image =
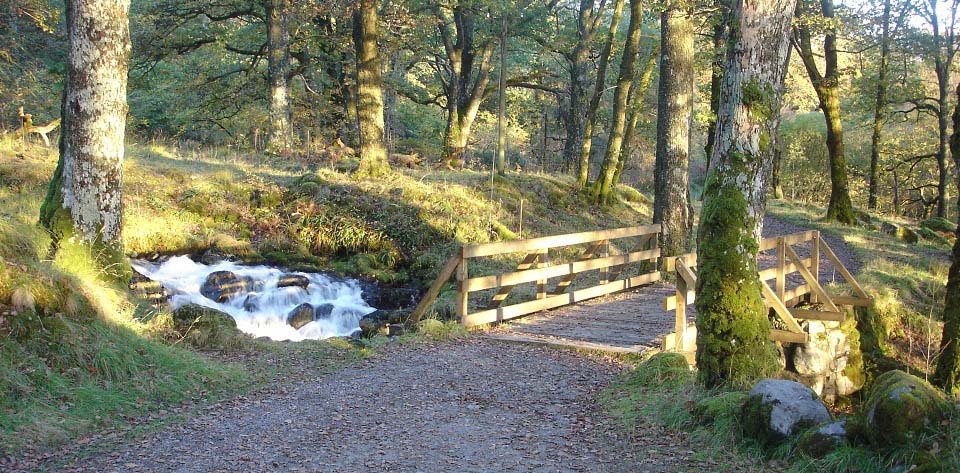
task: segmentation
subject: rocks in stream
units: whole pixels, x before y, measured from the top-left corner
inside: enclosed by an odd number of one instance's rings
[[[325,303],[319,305],[315,307],[314,312],[314,319],[316,320],[328,318],[331,316],[335,305],[329,303]]]
[[[379,309],[362,317],[359,324],[364,337],[369,337],[375,335],[390,325],[400,325],[409,313],[409,311],[397,310],[390,311]]]
[[[296,329],[299,329],[305,325],[306,325],[314,320],[314,309],[309,303],[303,303],[293,309],[288,315],[286,320],[289,325]]]
[[[230,299],[255,290],[262,286],[262,283],[258,283],[252,278],[248,276],[239,276],[230,271],[216,271],[209,274],[200,289],[200,293],[209,299],[219,303],[224,303]]]
[[[277,285],[278,288],[291,287],[299,287],[305,289],[307,288],[310,282],[308,278],[302,275],[294,274],[287,273],[280,276]]]

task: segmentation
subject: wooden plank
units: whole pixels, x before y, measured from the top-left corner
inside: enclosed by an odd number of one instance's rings
[[[600,268],[599,275],[599,284],[603,285],[608,283],[610,281],[608,267],[604,266],[605,267]],[[610,245],[609,240],[604,240],[601,244],[601,259],[607,259],[610,255]]]
[[[800,333],[803,331],[799,324],[780,299],[776,297],[776,295],[770,287],[765,282],[760,281],[762,292],[767,305],[774,309],[788,327],[791,332]]]
[[[764,238],[760,243],[760,252],[767,251],[776,248],[778,243],[778,239],[783,239],[785,245],[793,245],[812,240],[816,231],[812,231],[799,232],[787,235],[776,237],[772,237]]]
[[[798,319],[828,321],[843,322],[845,319],[845,314],[840,312],[824,311],[791,308],[788,309],[793,316]]]
[[[846,281],[861,298],[869,298],[869,297],[860,284],[843,264],[835,253],[822,238],[819,245],[823,252]]]
[[[571,273],[561,278],[557,285],[551,293],[551,294],[556,295],[565,293],[568,288],[572,283],[576,276],[576,273]],[[584,261],[598,257],[597,253],[600,247],[599,243],[593,243],[578,257],[576,261]]]
[[[789,302],[799,298],[811,292],[811,289],[809,285],[803,284],[792,289],[786,290],[784,297],[782,300],[785,304],[789,304]]]
[[[788,258],[798,265],[798,270],[812,290],[813,294],[817,295],[821,303],[831,311],[835,312],[839,312],[839,311],[830,298],[814,276],[810,272],[807,268],[800,264],[800,259],[789,245],[785,245],[784,249]]]
[[[515,286],[515,284],[497,284],[498,290],[489,303],[488,308],[495,308],[500,306],[510,294]],[[534,252],[526,255],[524,259],[517,266],[517,270],[524,271],[536,266],[540,256],[540,252]],[[468,280],[466,284],[468,293],[470,291],[469,286],[471,280]]]
[[[466,315],[463,320],[463,325],[467,327],[511,319],[532,313],[567,305],[658,281],[660,277],[660,272],[652,272],[643,275],[611,282],[605,285],[599,285],[564,294],[550,296],[544,299],[528,301],[494,309],[486,310]]]
[[[686,284],[688,288],[695,289],[697,280],[697,277],[682,261],[675,265],[677,270],[678,275],[682,278]]]
[[[468,270],[468,265],[469,261],[464,255],[463,247],[461,247],[460,261],[458,265],[457,272],[458,289],[456,310],[461,323],[465,325],[467,315],[469,311],[469,291],[466,291],[464,286],[469,277]]]
[[[786,267],[786,263],[784,249],[784,243],[782,238],[778,238],[777,253],[777,264],[775,273],[776,281],[776,293],[782,302],[784,297],[786,284],[786,274],[796,271],[795,265],[791,265],[791,269]]]
[[[685,335],[686,325],[686,311],[688,287],[685,278],[681,276],[677,278],[676,289],[676,294],[675,323],[675,334],[682,341]],[[681,268],[687,269],[683,264],[682,260],[677,262],[678,275]]]
[[[543,299],[547,297],[546,289],[548,280],[546,278],[536,280],[536,299]],[[546,267],[549,265],[549,250],[545,249],[541,251],[537,266],[538,269]]]
[[[472,278],[466,282],[465,287],[469,292],[508,286],[512,287],[518,284],[579,273],[620,264],[632,263],[655,258],[660,255],[658,249],[640,251],[623,255],[612,256],[549,266],[543,268],[531,269],[498,275],[494,275]]]
[[[797,333],[781,330],[771,329],[770,334],[770,340],[786,343],[806,343],[809,337],[807,333]]]
[[[442,268],[438,276],[434,281],[411,315],[407,319],[408,323],[415,323],[419,322],[423,315],[439,294],[443,286],[451,277],[458,267],[461,260],[459,247],[456,254],[449,259]]]
[[[509,342],[518,343],[533,344],[576,349],[617,353],[643,353],[652,347],[645,345],[637,345],[625,347],[575,340],[565,339],[549,339],[509,334],[491,333],[483,335],[486,338]]]
[[[697,257],[696,253],[687,253],[681,255],[665,257],[661,259],[662,263],[662,271],[669,272],[675,271],[675,263],[677,259],[682,259],[688,267],[692,268],[697,266]]]
[[[605,240],[633,237],[660,232],[661,226],[657,224],[587,232],[550,236],[530,239],[498,242],[464,246],[464,258],[470,258],[541,249],[568,246]]]
[[[633,252],[640,251],[651,250],[658,247],[657,244],[656,234],[651,234],[653,235],[642,236],[639,241]],[[626,264],[620,264],[618,265],[611,266],[609,276],[609,280],[616,280],[622,273]],[[648,246],[652,241],[654,244]]]
[[[864,297],[838,296],[833,296],[832,299],[835,304],[840,305],[845,305],[861,307],[868,307],[873,305],[873,299],[870,297],[862,298]]]
[[[819,231],[815,231],[813,239],[811,241],[811,259],[812,261],[809,267],[810,271],[815,281],[819,284],[819,261],[820,257],[819,252],[819,242],[820,238]],[[816,291],[814,293],[811,297],[811,302],[815,303],[820,302]]]
[[[761,280],[768,281],[778,277],[778,266],[774,266],[757,272]],[[784,264],[783,269],[784,278],[787,275],[798,272],[798,266],[792,262]],[[802,261],[809,266],[810,259],[808,258]],[[785,285],[785,278],[784,280],[784,287]]]

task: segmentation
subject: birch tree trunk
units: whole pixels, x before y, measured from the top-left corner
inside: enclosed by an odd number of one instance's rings
[[[122,214],[122,166],[124,155],[124,138],[127,109],[127,73],[131,47],[128,20],[130,0],[67,0],[66,5],[66,19],[69,45],[68,66],[62,105],[60,159],[41,208],[40,221],[50,232],[53,238],[52,253],[65,241],[74,241],[95,247],[104,267],[121,275],[126,267],[121,240]]]
[[[655,192],[653,222],[663,224],[659,242],[665,255],[679,255],[687,251],[692,223],[692,210],[690,206],[688,180],[688,169],[693,106],[694,66],[694,48],[693,27],[690,15],[682,8],[672,4],[661,15],[661,47],[657,121],[657,136],[655,174]]]
[[[712,157],[713,169],[707,180],[699,231],[698,265],[699,271],[696,293],[697,325],[697,364],[701,382],[710,387],[728,384],[744,386],[779,369],[773,346],[769,339],[770,327],[765,306],[761,298],[756,262],[764,210],[767,179],[779,122],[790,30],[796,0],[736,0],[733,4],[720,99],[716,139]]]
[[[291,58],[289,48],[290,37],[287,22],[287,17],[290,6],[290,0],[266,0],[265,9],[267,24],[268,61],[269,103],[269,113],[270,127],[268,139],[268,148],[271,152],[280,154],[287,153],[292,145],[293,137],[289,85],[289,78],[291,66]]]
[[[380,176],[389,172],[389,165],[384,138],[384,113],[382,75],[378,43],[378,16],[376,0],[358,0],[353,12],[353,37],[356,54],[357,82],[357,111],[359,135],[359,166],[355,174],[363,176]]]
[[[614,176],[619,165],[620,154],[626,126],[627,101],[629,96],[633,80],[635,64],[639,51],[640,34],[642,23],[642,0],[630,0],[630,20],[617,83],[614,95],[613,113],[609,139],[604,159],[598,179],[591,190],[595,203],[599,205],[604,205],[608,202],[613,189]]]

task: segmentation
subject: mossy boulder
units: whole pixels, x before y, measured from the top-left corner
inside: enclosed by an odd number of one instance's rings
[[[797,448],[803,453],[814,458],[821,458],[831,453],[848,442],[849,435],[846,420],[840,420],[824,424],[803,433],[798,441]]]
[[[933,217],[923,221],[919,224],[921,228],[926,228],[936,232],[956,232],[957,228],[957,224],[945,218],[939,217]]]
[[[779,443],[804,429],[832,421],[830,414],[815,392],[803,384],[793,381],[774,379],[765,379],[756,384],[750,391],[747,399],[741,409],[741,418],[745,435],[769,445]]]
[[[896,230],[895,236],[900,240],[909,243],[914,244],[919,242],[919,236],[916,231],[908,227],[902,226]]]
[[[202,348],[223,348],[231,346],[236,346],[244,336],[237,327],[236,321],[228,314],[218,310],[194,304],[187,304],[174,310],[172,316],[176,329],[189,343]]]
[[[950,246],[950,241],[942,234],[929,228],[925,227],[920,227],[917,231],[918,235],[923,239],[930,242],[946,246]]]
[[[866,431],[870,441],[879,446],[911,443],[919,439],[928,428],[938,425],[945,418],[948,406],[942,394],[924,380],[899,370],[893,370],[882,374],[875,381],[864,407],[864,414],[867,427]]]
[[[287,316],[286,320],[288,325],[296,329],[299,329],[313,321],[315,312],[313,307],[308,303],[303,303],[294,308]]]

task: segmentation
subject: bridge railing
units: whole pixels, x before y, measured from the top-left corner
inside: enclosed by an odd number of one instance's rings
[[[503,321],[655,282],[661,278],[655,264],[650,264],[650,272],[630,277],[625,270],[627,265],[656,261],[660,256],[657,236],[661,229],[660,224],[631,227],[463,246],[446,264],[409,319],[415,322],[422,317],[446,281],[455,275],[457,282],[456,314],[464,326],[472,326]],[[470,261],[481,258],[496,257],[510,254],[525,254],[515,271],[498,274],[470,277]],[[535,286],[534,299],[510,304],[505,303],[517,285],[533,282]],[[552,259],[551,250],[569,247],[586,244],[586,249],[572,261],[560,262]],[[574,289],[572,285],[577,275],[598,270],[598,285]],[[471,292],[492,291],[492,296],[483,309],[471,312]],[[635,248],[623,254],[611,254],[611,241],[633,239],[638,241]],[[551,289],[551,280],[556,281]]]
[[[767,307],[772,310],[782,322],[782,329],[771,329],[770,336],[772,340],[790,343],[805,343],[808,335],[797,320],[844,321],[845,315],[837,305],[867,306],[872,304],[872,300],[817,231],[807,231],[788,235],[766,238],[761,241],[758,258],[773,256],[775,263],[758,271],[763,299]],[[675,331],[664,338],[663,345],[664,350],[687,352],[695,351],[695,329],[687,326],[686,307],[695,302],[697,256],[694,252],[682,255],[662,258],[664,271],[677,273],[676,293],[664,299],[664,311],[675,311]],[[854,296],[841,296],[828,294],[819,281],[821,255],[825,256],[852,290]],[[788,281],[793,274],[799,274],[803,282],[789,287]],[[799,257],[797,246],[803,247],[803,253],[810,254],[805,258]],[[810,303],[809,307],[796,307],[802,302]]]

